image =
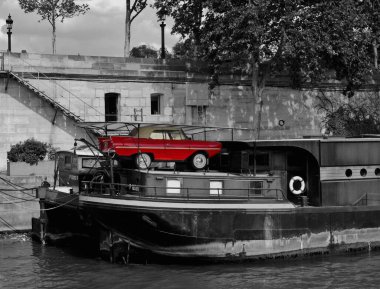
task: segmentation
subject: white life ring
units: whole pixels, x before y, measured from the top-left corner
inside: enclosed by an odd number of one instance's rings
[[[289,188],[292,193],[296,195],[298,195],[302,194],[305,190],[305,181],[301,178],[303,177],[297,176],[293,176],[295,177],[292,177],[289,183]],[[301,182],[301,186],[300,189],[296,190],[294,187],[294,182],[297,181]]]

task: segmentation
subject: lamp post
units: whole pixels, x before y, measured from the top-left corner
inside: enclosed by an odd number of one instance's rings
[[[7,31],[8,38],[8,52],[11,52],[11,37],[12,31],[13,21],[10,14],[9,13],[8,19],[7,17],[6,21],[8,32]]]
[[[160,28],[161,26],[161,59],[165,59],[166,55],[165,48],[165,41],[164,30],[166,25],[164,21],[165,19],[166,18],[162,18],[161,21]]]

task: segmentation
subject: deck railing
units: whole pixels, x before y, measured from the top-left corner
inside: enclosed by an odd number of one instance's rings
[[[197,188],[193,187],[189,188],[181,187],[168,187],[164,186],[160,187],[156,186],[146,186],[131,184],[110,183],[83,181],[82,186],[81,194],[92,195],[98,195],[107,196],[111,198],[123,198],[146,199],[150,199],[157,200],[157,199],[189,201],[206,200],[244,201],[248,201],[253,199],[257,200],[259,199],[263,200],[267,199],[274,200],[286,200],[283,190],[280,188],[255,188],[233,189]],[[168,193],[167,190],[177,190],[179,193]],[[211,194],[210,191],[213,191],[217,193]],[[251,192],[260,192],[259,194]]]

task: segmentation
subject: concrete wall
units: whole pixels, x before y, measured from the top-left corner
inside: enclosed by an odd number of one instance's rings
[[[39,208],[40,208],[38,199],[35,199],[35,191],[28,190],[26,191],[14,191],[15,187],[7,184],[2,180],[0,180],[0,232],[13,232],[14,230],[25,231],[31,230],[31,217],[39,217],[40,213]],[[34,176],[9,177],[0,174],[0,178],[5,179],[17,185],[27,188],[33,188],[39,186],[44,179],[44,177]],[[53,179],[47,179],[52,183]]]
[[[116,93],[120,95],[119,104],[119,121],[165,122],[180,124],[197,124],[211,126],[239,127],[253,129],[235,134],[235,139],[244,139],[256,137],[258,133],[257,128],[260,120],[260,137],[266,139],[311,136],[321,135],[321,118],[316,108],[318,104],[317,90],[309,89],[298,90],[290,88],[287,77],[272,79],[264,92],[262,111],[260,115],[260,106],[257,100],[253,98],[247,81],[232,75],[221,75],[221,84],[209,91],[209,78],[206,65],[174,60],[140,59],[108,57],[29,54],[25,53],[4,54],[3,69],[15,71],[50,97],[87,121],[105,121],[105,93]],[[4,90],[6,79],[1,79],[0,97],[5,105],[1,106],[0,125],[2,136],[0,143],[0,169],[4,167],[5,154],[10,145],[31,136],[63,148],[70,147],[74,136],[79,133],[73,126],[74,122],[61,115],[54,126],[51,122],[55,112],[49,105],[20,84],[11,81],[8,91]],[[157,115],[151,115],[151,94],[161,94],[161,112]],[[331,93],[340,96],[335,86]]]
[[[5,171],[7,167],[7,153],[12,145],[32,137],[40,141],[52,144],[54,147],[62,149],[69,149],[73,147],[74,142],[74,138],[87,137],[84,131],[74,126],[75,122],[58,111],[53,125],[53,121],[56,111],[49,103],[41,98],[21,84],[11,79],[8,84],[7,90],[5,90],[7,79],[0,76],[0,167],[0,171]]]

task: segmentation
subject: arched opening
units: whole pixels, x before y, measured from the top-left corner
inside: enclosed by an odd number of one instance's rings
[[[106,122],[111,121],[118,121],[119,119],[119,110],[120,94],[116,93],[106,93],[105,96],[105,120]]]

